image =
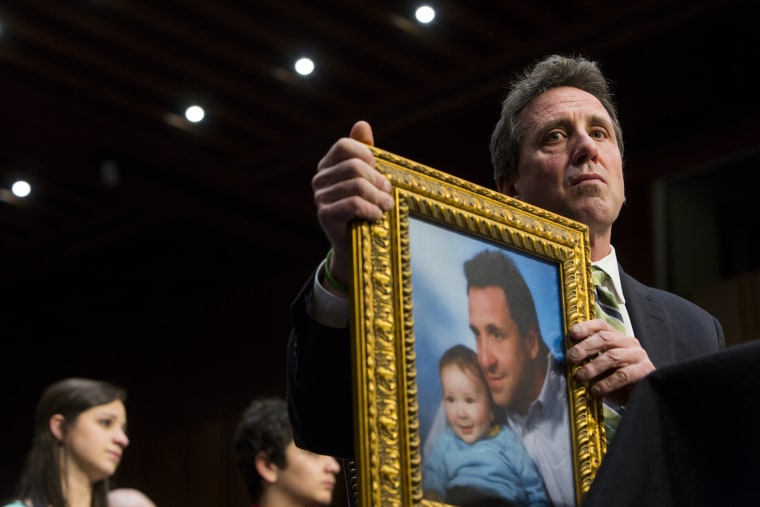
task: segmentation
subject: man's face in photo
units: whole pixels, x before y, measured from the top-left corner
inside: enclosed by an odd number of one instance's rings
[[[468,306],[470,327],[475,337],[478,361],[486,376],[495,403],[499,406],[507,408],[514,404],[525,391],[523,386],[526,367],[532,360],[530,347],[532,340],[524,339],[511,315],[510,308],[505,294],[501,287],[495,286],[471,287],[468,292]]]

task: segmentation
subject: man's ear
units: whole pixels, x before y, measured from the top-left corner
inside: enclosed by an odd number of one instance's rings
[[[59,442],[63,442],[65,434],[63,427],[65,421],[65,417],[61,414],[54,414],[49,421],[49,429],[54,438]]]
[[[499,177],[496,182],[497,190],[502,193],[511,197],[519,198],[519,193],[515,186],[516,185],[505,177]]]
[[[265,481],[269,483],[274,483],[277,481],[279,469],[277,466],[264,451],[260,451],[254,458],[256,470]]]
[[[527,338],[529,342],[528,344],[530,356],[532,359],[536,359],[540,351],[540,339],[538,331],[535,327],[532,327],[528,334]]]

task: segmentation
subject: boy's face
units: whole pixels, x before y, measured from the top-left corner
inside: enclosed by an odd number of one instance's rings
[[[447,422],[452,431],[466,443],[473,443],[488,435],[494,416],[490,406],[489,396],[485,385],[477,379],[462,370],[456,365],[445,366],[441,371],[441,380],[444,405]]]
[[[327,505],[331,503],[336,480],[336,475],[340,470],[340,466],[334,457],[316,454],[299,448],[291,441],[286,450],[286,466],[278,471],[275,487],[279,492],[278,496],[290,498],[294,505]]]

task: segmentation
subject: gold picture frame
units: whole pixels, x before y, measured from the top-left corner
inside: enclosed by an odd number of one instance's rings
[[[441,286],[417,285],[428,265],[456,250],[455,246],[469,241],[535,261],[538,271],[547,267],[557,276],[536,275],[539,289],[551,291],[552,305],[544,304],[539,293],[536,307],[554,306],[555,347],[562,355],[568,345],[567,328],[593,316],[593,302],[589,293],[590,269],[590,246],[587,226],[375,147],[370,147],[377,161],[377,169],[392,182],[395,206],[376,223],[358,222],[352,227],[353,263],[351,286],[353,304],[351,324],[355,454],[353,485],[353,499],[358,506],[461,506],[423,498],[423,450],[435,424],[435,412],[428,408],[434,387],[427,391],[431,369],[437,373],[438,355],[429,358],[420,352],[416,337],[426,325],[450,313],[436,310],[435,319],[420,319],[426,299],[415,299],[415,292],[467,298],[461,287],[463,278],[461,264],[432,269]],[[573,488],[576,506],[591,484],[606,448],[600,401],[589,394],[586,385],[573,379],[575,368],[563,366],[567,391]],[[428,248],[413,271],[415,248]],[[417,239],[415,230],[433,230]],[[447,332],[461,327],[461,321],[445,328]],[[436,244],[430,247],[428,239],[439,236]]]

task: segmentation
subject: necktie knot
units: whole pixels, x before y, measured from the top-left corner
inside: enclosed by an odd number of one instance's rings
[[[592,266],[592,280],[594,287],[604,285],[605,281],[609,278],[608,274],[600,268],[596,266]]]
[[[625,327],[621,308],[615,295],[603,285],[610,278],[608,274],[596,266],[592,266],[592,280],[595,292],[595,303],[596,317],[607,321],[612,327],[621,332],[625,333]]]

